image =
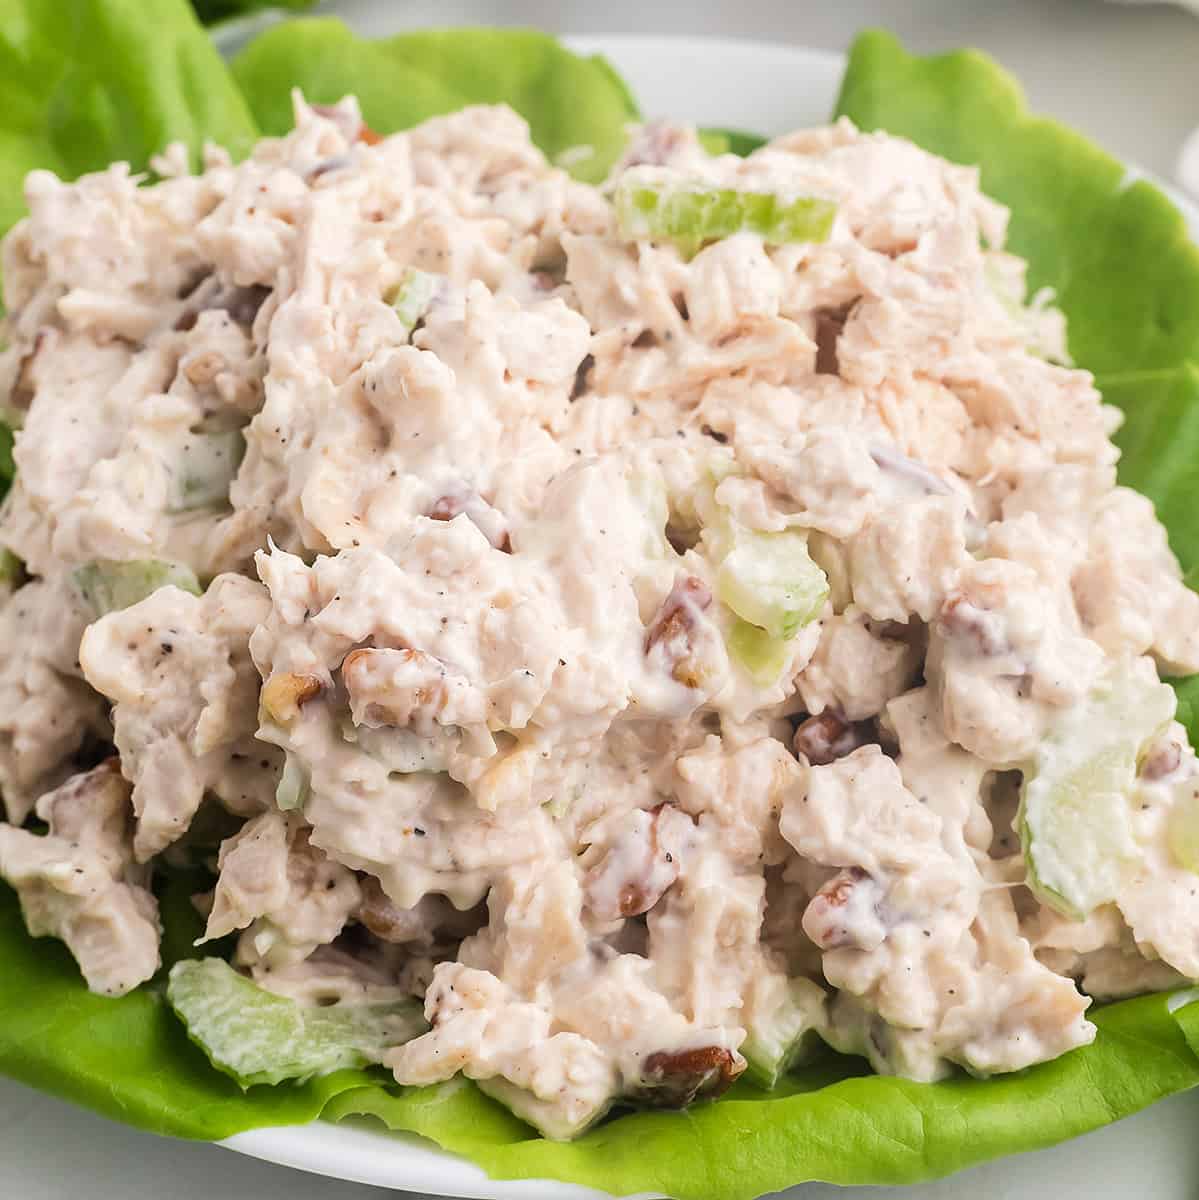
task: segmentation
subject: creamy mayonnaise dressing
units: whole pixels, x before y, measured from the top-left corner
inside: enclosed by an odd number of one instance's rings
[[[707,156],[681,126],[643,130],[623,164],[646,186],[718,187],[834,200],[837,214],[827,241],[776,245],[744,232],[693,249],[622,238],[606,195],[550,166],[507,108],[474,108],[378,141],[351,102],[320,110],[297,101],[297,128],[236,165],[215,149],[195,176],[176,147],[156,162],[152,186],[116,166],[68,185],[41,171],[26,182],[30,212],[3,247],[8,347],[0,357],[0,389],[17,432],[18,478],[0,516],[0,542],[28,572],[0,609],[6,656],[0,667],[0,873],[18,890],[31,932],[64,939],[93,989],[121,994],[158,968],[153,864],[208,860],[219,875],[198,901],[212,938],[238,933],[235,961],[261,985],[308,1004],[422,996],[430,1031],[385,1055],[400,1083],[430,1083],[463,1072],[552,1136],[571,1136],[617,1102],[677,1105],[720,1092],[747,1067],[769,1082],[817,1035],[889,1072],[933,1080],[957,1064],[980,1074],[1018,1069],[1092,1040],[1089,1000],[1199,977],[1199,880],[1176,847],[1199,772],[1179,726],[1163,729],[1127,781],[1129,864],[1103,907],[1067,918],[1030,891],[1017,816],[1022,771],[1114,665],[1153,675],[1199,671],[1199,597],[1187,589],[1149,502],[1115,483],[1114,411],[1067,361],[1060,314],[1024,299],[1023,263],[1002,251],[1006,211],[979,192],[977,173],[847,123],[779,138],[746,159]],[[171,585],[103,616],[76,572],[147,559],[191,569],[204,594]],[[420,317],[396,299],[419,278]],[[49,833],[20,827],[34,809]]]

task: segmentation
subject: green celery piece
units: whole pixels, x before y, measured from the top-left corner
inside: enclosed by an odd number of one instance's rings
[[[1098,907],[1116,899],[1124,879],[1140,860],[1141,852],[1133,832],[1132,808],[1138,758],[1144,747],[1173,719],[1176,705],[1175,693],[1148,670],[1142,673],[1129,664],[1113,669],[1083,702],[1062,710],[1043,738],[1033,761],[1026,767],[1017,824],[1027,860],[1029,885],[1042,901],[1072,918],[1082,919]]]
[[[747,1063],[746,1075],[750,1081],[767,1090],[773,1090],[784,1076],[813,1057],[823,1044],[818,1033],[824,1018],[825,992],[819,985],[805,978],[797,978],[786,981],[785,993],[776,1009],[765,1022],[747,1021],[747,1038],[739,1049]]]
[[[764,629],[736,617],[726,639],[729,651],[733,658],[745,668],[754,682],[762,686],[768,686],[776,682],[786,665],[788,658],[788,645],[786,640],[770,636]]]
[[[0,0],[0,235],[24,213],[22,182],[33,168],[48,168],[69,179],[125,159],[138,171],[171,140],[181,140],[197,155],[206,139],[223,144],[239,157],[248,151],[258,132],[244,99],[186,0]]]
[[[179,961],[170,971],[166,997],[190,1035],[218,1069],[233,1077],[242,1088],[291,1080],[303,1083],[314,1077],[379,1062],[385,1051],[427,1030],[418,1002],[408,999],[385,1005],[335,1005],[328,1007],[307,1007],[262,989],[217,957]]]
[[[410,334],[427,310],[438,286],[438,276],[410,267],[405,270],[400,282],[389,297],[388,302],[395,311],[405,331]]]
[[[278,808],[283,811],[299,810],[303,808],[308,796],[310,785],[310,776],[298,757],[287,751],[283,770],[276,791],[276,803]]]
[[[262,129],[269,134],[283,134],[292,127],[290,89],[298,86],[311,102],[331,103],[350,93],[358,96],[366,122],[381,134],[408,128],[432,116],[452,112],[470,104],[507,103],[529,122],[533,139],[551,160],[576,147],[591,147],[592,154],[572,160],[572,173],[588,182],[600,182],[626,146],[626,126],[638,118],[637,107],[625,84],[602,57],[575,55],[550,36],[529,30],[457,29],[408,33],[377,41],[356,36],[340,22],[329,18],[304,18],[283,23],[259,35],[233,62],[233,73]]]
[[[183,444],[180,469],[175,481],[175,491],[167,511],[178,513],[223,506],[229,502],[229,489],[244,456],[246,445],[243,433],[239,429],[217,432],[190,434]]]
[[[639,181],[635,171],[618,181],[613,197],[620,233],[629,240],[678,240],[690,246],[744,232],[756,233],[769,243],[818,242],[826,241],[836,216],[836,203],[825,198],[805,196],[788,199],[780,195],[698,185],[659,185]]]
[[[76,569],[72,576],[84,599],[99,616],[126,608],[144,599],[161,587],[174,586],[196,595],[202,594],[202,589],[193,571],[185,565],[154,559],[126,562],[96,560]]]
[[[789,640],[802,627],[818,616],[829,594],[828,579],[808,554],[806,536],[798,531],[766,532],[738,530],[733,534],[733,546],[721,562],[717,572],[716,589],[718,598],[741,619],[764,630],[772,639]]]
[[[160,987],[143,987],[118,999],[89,994],[68,951],[57,941],[27,937],[14,892],[0,883],[0,1073],[115,1119],[161,1135],[215,1141],[249,1128],[302,1123],[315,1119],[335,1094],[372,1083],[373,1075],[361,1070],[345,1071],[295,1086],[244,1091],[231,1079],[214,1070],[170,1009]],[[178,904],[166,904],[164,895],[161,911],[165,926],[164,953],[195,934],[195,913]],[[175,911],[184,912],[186,928],[173,930]]]

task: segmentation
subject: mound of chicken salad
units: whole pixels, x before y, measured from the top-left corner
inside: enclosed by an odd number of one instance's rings
[[[320,109],[296,100],[296,128],[237,165],[215,148],[194,175],[180,146],[164,152],[148,185],[121,164],[66,185],[45,171],[28,176],[29,214],[3,246],[7,339],[0,385],[16,434],[17,479],[0,516],[5,573],[0,672],[0,874],[17,890],[30,932],[64,940],[92,990],[118,996],[155,976],[161,961],[153,875],[200,861],[218,874],[196,901],[211,940],[237,935],[231,964],[201,948],[170,971],[169,1000],[215,1065],[249,1085],[381,1062],[405,1085],[467,1075],[553,1139],[574,1136],[615,1104],[679,1106],[720,1093],[743,1072],[767,1087],[822,1042],[911,1079],[1013,1071],[1091,1041],[1090,1003],[1199,977],[1199,772],[1161,675],[1199,671],[1199,597],[1186,588],[1149,501],[1115,482],[1117,414],[1066,360],[1063,321],[1043,296],[1026,302],[1022,262],[1002,252],[1006,211],[979,192],[976,172],[845,122],[776,139],[747,158],[707,155],[689,127],[647,125],[601,189],[551,168],[509,109],[475,107],[383,139],[363,125],[353,100]]]

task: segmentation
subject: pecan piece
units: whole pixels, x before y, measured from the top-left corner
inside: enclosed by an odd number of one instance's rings
[[[849,948],[874,950],[885,940],[888,930],[881,913],[883,895],[879,882],[861,867],[851,866],[838,873],[819,890],[809,903],[803,915],[802,926],[809,938],[822,950]]]
[[[694,636],[700,624],[700,614],[711,605],[713,597],[707,585],[696,576],[679,576],[646,632],[644,650],[647,656],[656,655],[664,659],[673,679],[689,688],[703,687],[704,671],[695,658]]]
[[[807,718],[797,727],[793,739],[793,748],[796,755],[805,757],[812,766],[827,765],[849,754],[866,743],[867,739],[862,723],[852,723],[833,711],[827,709],[821,713]]]
[[[650,910],[677,880],[680,872],[680,853],[692,828],[691,819],[679,809],[663,804],[651,810],[638,810],[630,815],[629,824],[611,844],[602,860],[588,872],[584,886],[588,906],[596,917],[604,921],[639,915]]]
[[[1138,774],[1145,782],[1155,782],[1174,774],[1180,767],[1182,760],[1182,747],[1173,737],[1167,736],[1155,742],[1141,763]]]
[[[288,724],[298,716],[300,708],[323,690],[323,684],[317,676],[288,672],[280,672],[272,675],[263,686],[261,694],[262,707],[272,720],[282,725]]]
[[[683,1108],[700,1098],[714,1099],[724,1093],[745,1069],[745,1061],[727,1048],[710,1045],[677,1051],[660,1051],[650,1054],[643,1063],[641,1080],[632,1094],[641,1103],[654,1107]]]
[[[840,367],[837,348],[837,343],[856,301],[852,301],[837,307],[817,309],[814,314],[815,327],[813,336],[817,349],[815,364],[815,374],[838,375]]]
[[[999,616],[976,604],[958,590],[948,596],[936,620],[937,631],[945,638],[958,640],[965,643],[977,654],[987,657],[995,657],[1011,650],[1003,629],[1002,620]]]
[[[342,678],[349,696],[352,716],[356,724],[372,727],[414,728],[426,735],[432,734],[435,725],[462,725],[480,722],[486,717],[485,698],[466,679],[431,654],[415,649],[363,648],[348,653],[342,664]]]

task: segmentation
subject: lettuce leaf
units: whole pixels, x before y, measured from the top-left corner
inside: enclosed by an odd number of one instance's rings
[[[359,37],[334,18],[312,18],[287,22],[260,35],[234,60],[233,73],[264,132],[278,135],[292,128],[290,89],[300,87],[310,101],[328,103],[352,93],[358,96],[366,123],[386,134],[471,104],[508,103],[529,122],[533,139],[549,158],[587,146],[592,152],[585,157],[569,157],[572,172],[584,181],[601,181],[626,144],[625,125],[638,117],[638,109],[626,85],[601,56],[576,56],[547,34],[523,30],[465,29],[408,33],[377,41]]]
[[[258,134],[249,110],[218,54],[185,0],[0,0],[0,236],[23,214],[22,182],[29,170],[46,167],[67,178],[104,167],[114,160],[129,160],[139,169],[169,141],[180,140],[197,152],[207,138],[241,156]]]

